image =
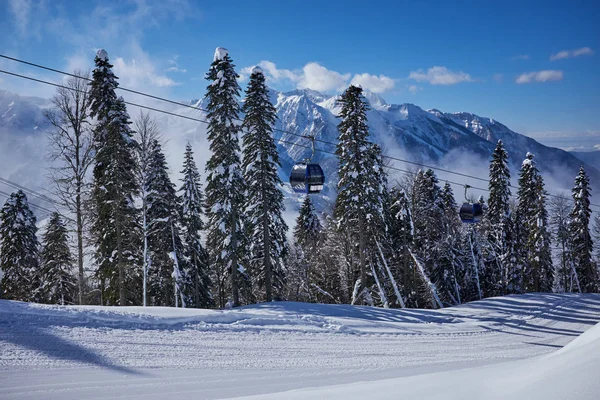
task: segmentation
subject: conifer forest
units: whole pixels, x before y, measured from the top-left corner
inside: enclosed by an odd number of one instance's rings
[[[464,193],[454,193],[450,184],[440,180],[432,169],[419,169],[392,180],[388,175],[383,149],[372,141],[367,123],[368,104],[360,87],[351,85],[338,97],[337,177],[329,182],[334,202],[321,210],[315,203],[316,194],[304,194],[293,227],[284,222],[284,184],[278,171],[282,169],[273,132],[276,116],[263,71],[255,67],[243,92],[231,57],[225,49],[218,48],[206,74],[208,138],[211,155],[205,165],[196,164],[193,143],[188,143],[179,165],[167,165],[160,126],[148,112],[132,119],[125,100],[115,92],[120,83],[106,51],[98,50],[91,75],[77,70],[56,92],[46,116],[52,126],[48,156],[53,160],[52,191],[64,206],[39,225],[23,190],[13,192],[0,210],[0,299],[53,304],[132,305],[222,309],[257,303],[285,300],[314,303],[365,305],[389,308],[443,308],[489,297],[534,292],[600,293],[600,216],[592,218],[590,181],[583,166],[573,178],[572,196],[550,196],[533,154],[508,154],[500,140],[488,161],[488,197],[471,198],[467,186]],[[459,214],[463,201],[480,206],[484,213],[479,223],[463,223]],[[518,176],[511,176],[508,160],[523,157]],[[181,171],[181,181],[173,182],[169,171]]]

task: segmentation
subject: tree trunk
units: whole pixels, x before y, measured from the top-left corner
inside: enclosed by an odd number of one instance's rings
[[[200,304],[199,285],[200,285],[199,278],[200,276],[197,270],[197,256],[195,252],[195,250],[192,254],[192,259],[194,275],[194,296],[195,306],[196,308],[200,308]]]
[[[119,278],[119,306],[126,306],[125,291],[125,274],[123,262],[122,234],[122,221],[120,217],[120,213],[118,210],[115,220],[116,220],[117,247],[117,262]]]
[[[266,193],[265,187],[266,183],[263,181],[262,190],[263,212],[262,216],[263,232],[263,260],[265,271],[265,280],[266,298],[266,302],[272,302],[272,268],[270,254],[270,233],[268,217],[268,213],[266,201]]]
[[[77,189],[76,202],[76,221],[77,226],[76,228],[77,238],[78,278],[78,299],[79,305],[84,305],[83,294],[84,268],[83,263],[83,223],[82,216],[81,193],[81,183],[78,183]]]
[[[237,216],[235,210],[231,215],[231,246],[233,250],[231,257],[231,285],[233,306],[236,307],[240,305],[239,301],[238,280],[237,276],[238,274],[238,265],[237,232]]]
[[[366,245],[364,216],[361,214],[359,217],[359,224],[358,228],[359,232],[359,251],[360,273],[360,280],[361,282],[359,291],[362,295],[364,289],[366,288],[366,274],[365,249]]]
[[[143,189],[142,198],[143,220],[143,233],[144,237],[143,260],[143,306],[146,307],[147,305],[147,287],[148,271],[149,267],[148,262],[148,238],[147,215],[147,205],[145,189]]]

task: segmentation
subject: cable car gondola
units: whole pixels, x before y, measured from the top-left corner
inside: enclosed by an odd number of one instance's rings
[[[323,190],[325,179],[324,173],[320,165],[316,163],[312,163],[311,161],[314,155],[314,137],[310,136],[305,137],[312,140],[312,152],[311,157],[294,165],[290,174],[290,183],[292,188],[296,193],[311,194],[318,193]]]
[[[483,209],[481,204],[477,203],[465,203],[461,206],[460,213],[460,218],[463,223],[476,223],[480,222],[483,214]]]
[[[481,221],[483,214],[483,206],[482,202],[471,203],[466,201],[461,207],[459,212],[460,218],[463,223],[477,223]],[[466,195],[467,189],[471,187],[465,184],[465,198],[466,200]]]

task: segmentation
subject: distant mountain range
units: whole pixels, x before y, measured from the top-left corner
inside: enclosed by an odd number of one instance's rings
[[[600,183],[599,152],[585,153],[572,153],[543,145],[533,139],[513,131],[498,121],[470,113],[445,113],[436,109],[426,110],[412,104],[388,104],[378,94],[366,93],[370,108],[368,119],[372,140],[381,145],[387,155],[407,160],[431,164],[487,179],[490,156],[498,140],[502,140],[510,157],[514,185],[516,185],[516,173],[527,152],[532,152],[545,179],[555,188],[565,190],[570,188],[580,166],[584,164],[594,187]],[[46,188],[47,149],[45,135],[49,125],[42,113],[50,104],[49,100],[23,96],[0,90],[0,176],[41,191]],[[271,99],[277,110],[278,119],[274,136],[278,141],[282,165],[281,176],[285,182],[292,164],[311,155],[310,141],[302,136],[311,135],[322,141],[335,143],[337,139],[337,115],[340,110],[336,102],[337,97],[306,89],[287,92],[271,91]],[[181,167],[183,150],[187,141],[192,143],[197,154],[197,161],[201,171],[208,156],[205,124],[163,114],[155,114],[163,130],[163,139],[167,142],[166,149],[172,172],[176,178]],[[315,160],[322,164],[328,177],[329,189],[324,192],[331,199],[335,182],[336,158],[327,152],[335,152],[335,146],[316,141]],[[155,107],[190,117],[206,119],[203,111],[161,103],[148,103]],[[487,183],[474,181],[440,172],[440,178],[487,188]],[[415,170],[415,166],[397,161],[389,161],[397,168]],[[204,108],[206,100],[193,100],[192,105]],[[129,109],[131,115],[134,119],[140,111]],[[11,189],[0,185],[0,190],[7,192]]]

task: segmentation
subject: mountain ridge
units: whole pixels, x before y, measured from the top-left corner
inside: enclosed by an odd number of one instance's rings
[[[580,165],[585,165],[593,187],[600,181],[600,171],[564,150],[549,147],[516,132],[496,120],[467,112],[446,113],[437,109],[425,110],[412,103],[389,104],[379,95],[366,92],[365,98],[371,106],[367,114],[372,140],[382,146],[386,155],[415,162],[438,166],[486,179],[490,156],[498,140],[503,140],[507,150],[515,184],[515,174],[528,151],[536,155],[539,167],[545,179],[552,177],[554,186],[562,190],[570,190]],[[270,89],[270,95],[278,115],[274,133],[282,164],[280,175],[285,183],[292,164],[311,156],[311,142],[305,136],[316,136],[314,161],[321,163],[328,178],[328,187],[324,192],[324,197],[331,196],[335,191],[337,163],[334,146],[323,142],[337,143],[338,108],[336,95],[323,94],[309,89],[299,89],[283,92]],[[10,165],[0,162],[4,177],[19,182],[36,190],[47,186],[46,174],[39,171],[42,165],[47,166],[44,132],[50,127],[43,117],[43,110],[52,105],[48,99],[28,97],[0,90],[0,159],[9,160]],[[177,177],[185,144],[190,140],[198,153],[197,162],[201,170],[208,156],[205,125],[168,115],[156,113],[156,118],[164,131],[163,138],[168,142],[166,148],[172,175]],[[149,103],[155,107],[184,116],[205,119],[207,115],[204,111],[187,107]],[[199,98],[191,102],[195,107],[206,108],[206,98]],[[394,166],[402,169],[413,168],[394,160]],[[462,177],[454,179],[472,185]],[[134,119],[137,114],[136,110],[129,110]],[[285,196],[293,197],[290,190]]]

